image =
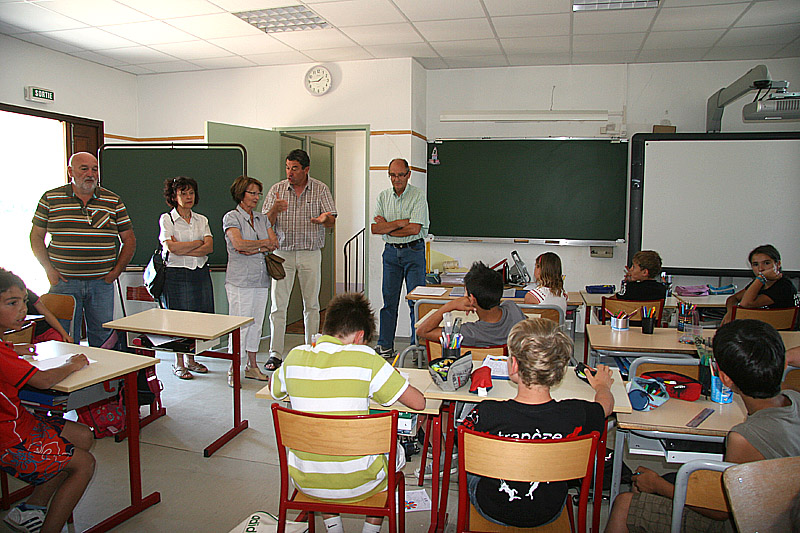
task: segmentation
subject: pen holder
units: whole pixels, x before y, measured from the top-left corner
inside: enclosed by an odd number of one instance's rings
[[[711,399],[713,402],[722,404],[731,403],[733,394],[731,389],[723,385],[719,377],[712,374],[711,379]]]
[[[629,318],[625,317],[626,318],[621,318],[611,317],[611,329],[615,331],[625,331],[629,330]]]
[[[452,357],[444,357],[436,359],[430,362],[429,371],[433,381],[440,389],[448,392],[452,392],[465,385],[469,382],[472,371],[472,359],[471,352],[467,352],[463,357],[454,360]]]
[[[696,311],[682,312],[678,312],[677,331],[684,331],[687,325],[699,325],[699,315]]]
[[[456,359],[460,358],[461,354],[460,352],[460,348],[450,348],[442,347],[442,351],[441,358],[443,359],[447,358]]]
[[[655,325],[655,317],[644,317],[641,321],[642,334],[653,334]]]

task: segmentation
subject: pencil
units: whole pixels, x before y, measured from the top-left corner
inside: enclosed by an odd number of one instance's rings
[[[394,368],[399,358],[400,354],[400,352],[398,352],[393,361],[391,366]]]

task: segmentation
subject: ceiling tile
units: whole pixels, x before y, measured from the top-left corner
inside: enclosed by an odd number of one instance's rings
[[[608,51],[631,50],[639,50],[645,37],[646,33],[623,33],[619,34],[589,35],[577,35],[573,37],[573,52],[586,52],[599,50]]]
[[[575,12],[573,16],[573,34],[594,34],[609,33],[642,32],[648,31],[656,13],[656,9],[623,9],[625,10],[601,11],[587,11]]]
[[[140,65],[141,67],[146,68],[155,72],[160,73],[195,71],[202,70],[202,67],[185,61],[167,61],[169,62],[149,63]]]
[[[557,65],[561,65],[570,64],[570,53],[541,53],[543,54],[509,55],[508,58],[510,65],[515,66]]]
[[[498,16],[521,15],[542,14],[563,13],[570,14],[572,11],[572,4],[571,0],[484,0],[484,3],[490,16],[494,17]]]
[[[736,27],[749,26],[785,24],[800,22],[800,3],[796,0],[772,0],[769,2],[754,2],[750,8],[736,23]]]
[[[96,26],[130,23],[151,20],[152,17],[112,0],[48,0],[37,3],[42,7],[69,17],[89,25]]]
[[[281,42],[262,32],[260,35],[241,37],[234,37],[218,39],[212,39],[207,42],[239,55],[257,54],[287,51],[291,50],[288,46]]]
[[[188,42],[161,44],[153,45],[150,47],[176,58],[190,61],[198,59],[221,57],[227,57],[233,54],[229,51],[213,45],[205,41],[193,41]]]
[[[167,19],[167,23],[202,39],[209,39],[253,35],[257,35],[262,32],[253,26],[233,15],[227,14],[216,14]]]
[[[674,8],[672,9],[662,8],[651,30],[655,31],[682,30],[728,28],[739,17],[749,4],[744,3],[710,6]]]
[[[12,35],[18,33],[23,33],[29,31],[24,29],[2,21],[0,21],[0,33],[8,35]]]
[[[437,58],[417,57],[416,60],[424,69],[430,70],[447,69],[448,67],[444,60]]]
[[[594,52],[588,52],[572,53],[573,64],[577,63],[592,64],[604,64],[627,63],[632,63],[636,56],[636,52],[632,51],[598,51]]]
[[[118,59],[114,58],[91,51],[80,51],[69,54],[72,56],[104,65],[114,67],[127,64],[127,63]]]
[[[118,48],[98,51],[98,53],[124,62],[130,64],[138,64],[160,62],[174,60],[174,58],[156,50],[143,46],[134,46],[136,47]]]
[[[86,25],[78,21],[30,3],[9,3],[0,5],[0,20],[28,31],[51,31],[86,27]]]
[[[800,40],[797,40],[785,47],[777,51],[772,57],[782,58],[789,57],[800,57]]]
[[[307,4],[311,2],[305,2],[290,0],[213,0],[213,3],[224,10],[232,13],[246,11],[283,7],[305,3]]]
[[[374,59],[369,53],[361,47],[352,46],[343,48],[306,50],[304,54],[310,57],[315,61],[320,62],[326,62],[341,61]]]
[[[129,47],[136,44],[130,41],[96,28],[82,28],[80,29],[63,30],[48,32],[44,32],[42,35],[66,42],[85,49],[109,49],[114,48]]]
[[[451,68],[470,68],[493,67],[499,67],[508,66],[508,61],[505,56],[499,55],[494,55],[490,56],[464,57],[447,58],[445,60]]]
[[[454,57],[482,56],[502,55],[502,53],[497,41],[493,39],[486,39],[484,40],[454,41],[434,42],[430,43],[434,50],[442,56],[447,58]]]
[[[708,5],[730,4],[737,3],[742,3],[743,0],[660,0],[659,5],[662,7],[674,8],[672,7],[686,7]]]
[[[715,30],[698,30],[680,31],[650,32],[644,44],[643,50],[705,48],[710,47],[724,34],[725,30],[721,29]]]
[[[223,9],[205,0],[116,0],[126,5],[153,17],[161,19],[218,13],[225,12]]]
[[[758,59],[767,58],[778,51],[782,47],[779,45],[763,45],[761,46],[733,47],[715,47],[705,56],[704,60],[729,60]]]
[[[17,34],[13,37],[42,46],[56,51],[68,53],[85,50],[86,46],[78,46],[60,40],[56,40],[39,33],[26,33],[24,34]]]
[[[337,27],[404,22],[405,18],[388,0],[345,0],[343,1],[326,3],[315,5],[313,9],[327,21]]]
[[[146,45],[187,41],[195,40],[195,37],[170,25],[160,21],[150,21],[146,22],[106,26],[102,26],[102,29],[116,35],[137,43]]]
[[[325,29],[285,32],[272,34],[274,38],[297,50],[316,49],[326,49],[352,46],[354,43],[337,29]]]
[[[230,56],[232,57],[220,58],[201,59],[192,62],[206,69],[215,69],[234,68],[251,67],[256,65],[252,62],[241,57],[235,56]]]
[[[726,47],[730,47],[771,44],[779,44],[783,45],[787,44],[800,36],[800,24],[788,24],[779,26],[770,26],[739,28],[733,28],[726,33],[719,42],[717,46]]]
[[[565,53],[568,55],[570,51],[570,36],[551,36],[549,37],[533,37],[506,39],[501,39],[501,44],[507,55],[521,55],[545,53]]]
[[[464,40],[465,36],[471,39],[489,39],[494,37],[487,19],[483,18],[481,19],[459,19],[443,21],[431,21],[419,22],[415,24],[417,28],[428,41],[447,41]]]
[[[312,62],[312,59],[306,55],[295,51],[291,51],[287,52],[246,55],[244,58],[259,65],[274,65],[295,64]]]
[[[677,48],[675,49],[645,49],[640,52],[637,57],[637,63],[675,62],[682,62],[699,61],[703,59],[709,50],[709,48]]]
[[[152,70],[141,67],[137,65],[124,65],[122,66],[116,67],[117,69],[137,75],[151,74],[155,73]]]
[[[418,57],[416,58],[427,57],[437,57],[436,53],[427,43],[410,43],[408,44],[393,44],[366,46],[364,48],[376,58]]]
[[[478,0],[438,0],[434,1],[426,0],[394,0],[395,5],[412,21],[453,20],[451,19],[485,17],[485,14]]]
[[[493,17],[492,21],[499,37],[503,38],[536,36],[549,35],[569,35],[570,29],[570,14],[550,14],[547,15],[511,16],[503,17]]]
[[[416,43],[422,42],[422,39],[414,29],[412,25],[407,23],[402,23],[398,24],[391,24],[371,25],[352,27],[344,27],[339,29],[354,41],[362,45],[372,45],[393,44]]]

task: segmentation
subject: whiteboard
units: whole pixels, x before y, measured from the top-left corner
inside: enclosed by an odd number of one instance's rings
[[[644,140],[641,188],[641,237],[639,249],[653,249],[660,253],[665,267],[692,270],[748,270],[747,253],[760,244],[774,244],[781,253],[783,268],[788,271],[800,271],[800,133],[794,133],[795,138],[765,138],[756,134],[738,134],[710,136],[694,135],[683,141],[678,134],[673,140],[659,139]],[[635,213],[632,190],[631,214]],[[632,220],[631,230],[636,229]]]

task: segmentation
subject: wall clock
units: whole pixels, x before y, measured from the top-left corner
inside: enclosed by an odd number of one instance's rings
[[[317,65],[308,70],[304,78],[304,84],[309,93],[316,96],[324,95],[332,87],[332,75],[328,68],[321,65]]]

